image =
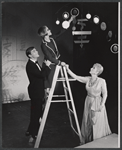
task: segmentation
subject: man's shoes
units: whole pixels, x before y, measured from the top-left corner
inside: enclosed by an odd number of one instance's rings
[[[46,90],[45,88],[45,99],[47,99],[49,95],[50,89],[51,88],[47,88]]]
[[[30,135],[29,131],[26,131],[25,135],[27,136],[31,136]]]
[[[32,137],[29,138],[29,143],[32,143],[34,140],[34,138]]]
[[[33,143],[34,141],[37,137],[38,136],[31,136],[29,139],[29,143]]]

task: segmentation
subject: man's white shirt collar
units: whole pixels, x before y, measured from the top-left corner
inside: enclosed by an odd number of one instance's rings
[[[37,61],[30,58],[31,61],[35,63]]]

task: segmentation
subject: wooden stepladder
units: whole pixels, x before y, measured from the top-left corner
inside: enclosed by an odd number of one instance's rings
[[[40,143],[44,128],[46,121],[50,106],[52,102],[66,102],[67,107],[70,121],[70,124],[75,133],[79,136],[80,142],[81,144],[81,134],[78,120],[76,112],[74,103],[72,94],[70,85],[69,81],[73,81],[76,79],[69,78],[67,74],[66,68],[61,66],[56,66],[56,68],[53,79],[52,84],[52,86],[49,93],[45,107],[42,119],[40,125],[37,137],[35,143],[34,148],[38,148]],[[64,93],[66,95],[54,95],[53,96],[56,85],[57,81],[62,81],[63,85]],[[65,100],[52,100],[53,97],[65,97]],[[72,115],[74,115],[74,119],[76,124],[76,127],[74,128],[73,122]],[[61,78],[59,78],[59,71],[61,74]],[[76,128],[78,129],[76,130],[75,128]]]

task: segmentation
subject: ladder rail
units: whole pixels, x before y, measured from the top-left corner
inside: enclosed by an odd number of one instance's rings
[[[66,68],[61,66],[58,66],[57,64],[53,78],[52,85],[52,86],[49,93],[46,103],[44,111],[40,125],[38,132],[37,138],[35,142],[34,148],[38,148],[42,137],[43,132],[47,117],[51,103],[52,102],[66,102],[68,110],[69,117],[70,121],[70,124],[75,133],[79,136],[80,142],[81,142],[80,128],[79,125],[76,112],[75,109],[74,103],[73,102],[73,98],[70,87],[69,81],[75,81],[72,79],[69,80],[67,75]],[[64,95],[66,100],[52,100],[53,97],[57,97],[55,96],[53,96],[56,85],[56,83],[58,80],[59,70],[61,73],[62,79],[59,81],[62,81],[63,85],[63,87],[65,95]],[[73,113],[75,119],[78,132],[77,133],[74,127],[73,128],[72,116],[71,118],[71,113]],[[69,102],[71,102],[72,108],[73,110],[70,109],[70,106]],[[69,95],[70,99],[68,99],[68,93],[69,91]],[[60,97],[59,95],[58,97]]]
[[[77,129],[79,134],[80,142],[82,142],[82,139],[79,125],[76,113],[74,104],[73,99],[72,93],[71,92],[70,85],[68,81],[68,76],[66,70],[65,66],[64,68],[63,66],[65,76],[66,78],[66,82],[69,90],[69,94],[71,98],[72,107],[74,112],[74,115],[76,123]]]
[[[71,126],[74,132],[79,136],[79,134],[73,126],[74,125]]]
[[[70,108],[68,109],[71,113],[72,111],[72,114],[74,114],[73,110],[70,109]]]
[[[63,83],[64,90],[65,96],[67,101],[68,97],[68,96],[67,92],[68,88],[66,88],[66,85],[64,80]],[[71,127],[73,125],[70,111],[68,111],[70,122]],[[61,75],[64,79],[64,76],[63,71],[61,66]],[[66,102],[68,110],[70,109],[69,103],[67,102]]]
[[[34,148],[38,148],[40,143],[41,138],[43,133],[44,128],[48,113],[51,102],[51,99],[54,92],[54,89],[56,85],[56,80],[54,80],[58,77],[58,73],[60,68],[61,67],[57,66],[55,72],[53,79],[52,86],[52,87],[49,94],[46,104],[43,115],[41,123],[39,129],[36,141],[34,147]]]

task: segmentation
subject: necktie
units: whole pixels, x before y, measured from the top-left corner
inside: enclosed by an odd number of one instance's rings
[[[36,62],[35,62],[40,71],[41,71],[41,67],[39,65],[37,60]]]

